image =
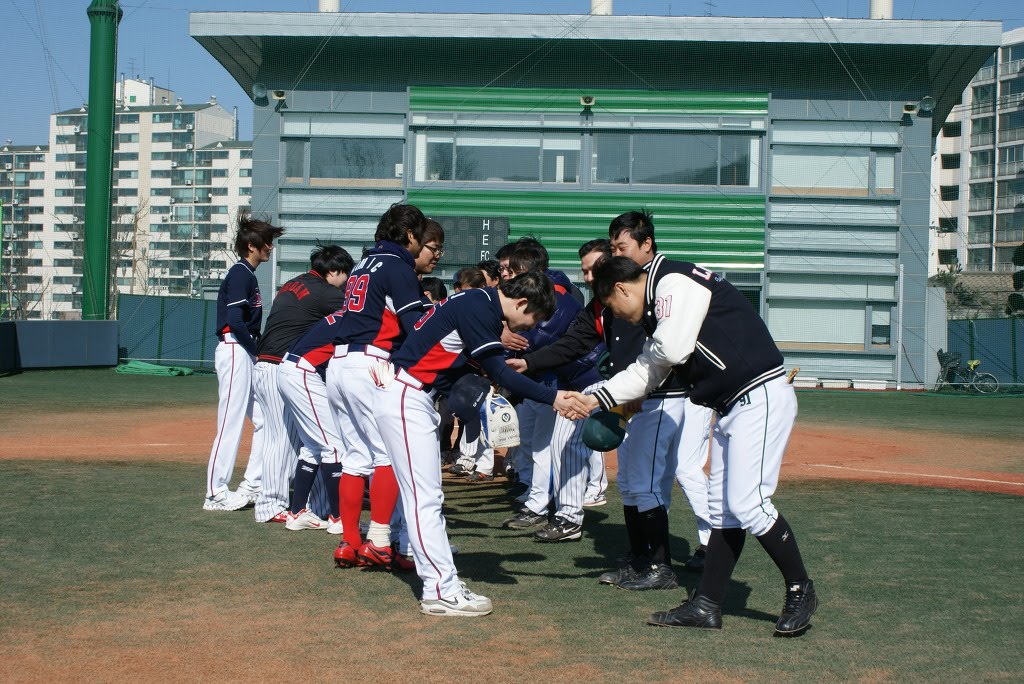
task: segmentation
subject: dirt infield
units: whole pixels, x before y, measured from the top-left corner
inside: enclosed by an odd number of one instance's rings
[[[906,484],[1024,495],[1024,463],[1018,445],[1004,441],[947,434],[856,428],[845,425],[797,424],[784,464],[783,478],[826,478]],[[141,460],[205,464],[215,425],[211,406],[135,410],[109,413],[75,412],[35,416],[33,421],[8,426],[0,450],[0,460],[70,460],[74,461]],[[239,453],[247,453],[247,441]],[[610,467],[614,468],[614,459],[609,459]]]

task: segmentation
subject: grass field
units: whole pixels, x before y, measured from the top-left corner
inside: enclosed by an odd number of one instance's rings
[[[498,526],[511,509],[502,483],[446,485],[448,523],[461,575],[472,588],[494,600],[495,614],[478,620],[429,618],[418,614],[416,577],[334,568],[329,556],[337,538],[253,523],[250,512],[214,514],[200,511],[205,455],[197,453],[195,463],[147,462],[144,454],[121,462],[0,461],[0,497],[9,504],[9,516],[0,536],[0,681],[84,680],[230,681],[369,678],[402,681],[678,681],[1013,680],[1019,677],[1019,641],[1024,629],[1024,544],[1017,530],[1022,498],[1008,495],[823,480],[783,482],[776,500],[796,531],[823,604],[809,633],[800,639],[773,639],[771,630],[782,601],[782,582],[757,543],[748,543],[730,588],[723,632],[715,633],[645,627],[647,614],[679,603],[683,590],[635,594],[597,585],[595,579],[624,549],[622,511],[612,485],[610,506],[588,511],[582,542],[546,546]],[[110,371],[30,372],[0,380],[0,431],[34,413],[84,410],[122,413],[128,421],[136,408],[214,403],[215,385],[209,377],[151,378],[117,376]],[[908,422],[924,430],[990,424],[1019,436],[1021,400],[978,400],[886,394],[868,396],[852,393],[800,393],[801,420],[879,421],[890,429]],[[691,514],[679,493],[671,514],[676,558],[686,557],[695,541]],[[698,577],[679,572],[684,586],[694,587]]]

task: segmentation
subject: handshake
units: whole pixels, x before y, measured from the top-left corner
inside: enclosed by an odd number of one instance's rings
[[[567,419],[573,420],[587,418],[593,410],[597,409],[599,405],[598,401],[595,397],[572,391],[559,391],[553,406],[554,410]]]

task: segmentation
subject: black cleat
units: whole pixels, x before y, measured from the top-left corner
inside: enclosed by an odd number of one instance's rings
[[[547,522],[547,516],[535,513],[525,507],[514,516],[505,520],[502,524],[504,528],[523,530],[532,528]]]
[[[810,619],[817,609],[818,603],[812,580],[808,580],[788,585],[783,611],[776,625],[775,634],[781,636],[797,636],[803,633],[810,625]]]
[[[617,560],[617,569],[608,571],[599,576],[598,581],[601,584],[617,586],[620,582],[635,579],[639,574],[634,566],[645,568],[650,565],[650,561],[646,558],[640,559],[636,559],[630,554]]]
[[[695,595],[676,608],[668,611],[661,611],[653,613],[647,621],[648,625],[671,627],[689,627],[701,629],[722,629],[722,623],[721,606],[708,598],[701,595]]]
[[[652,565],[638,573],[636,577],[617,583],[618,588],[633,591],[656,590],[674,589],[678,587],[677,578],[671,567],[665,564]]]
[[[704,568],[706,553],[706,546],[700,545],[694,552],[692,556],[684,562],[684,566],[686,570],[696,572],[702,572]]]
[[[553,521],[534,533],[534,537],[541,542],[558,542],[578,540],[582,538],[582,526],[577,524],[572,523],[562,518],[556,516]]]

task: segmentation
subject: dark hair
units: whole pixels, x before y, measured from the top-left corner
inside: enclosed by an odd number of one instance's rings
[[[593,282],[592,287],[594,294],[603,303],[612,292],[616,283],[625,282],[636,282],[645,272],[643,268],[627,257],[615,256],[600,261],[593,269]]]
[[[278,238],[284,233],[284,229],[273,225],[267,221],[258,219],[247,213],[238,216],[234,248],[239,257],[244,259],[248,256],[250,245],[258,249],[262,249],[272,244],[273,240]]]
[[[579,248],[578,252],[580,259],[593,252],[600,252],[606,257],[611,257],[611,240],[604,238],[596,238],[585,243]]]
[[[520,273],[530,271],[543,271],[548,268],[549,260],[547,249],[536,239],[531,237],[524,237],[515,243],[512,253],[509,258],[509,267],[513,272]]]
[[[623,213],[612,220],[609,229],[609,238],[615,240],[624,232],[628,231],[630,238],[639,244],[643,244],[647,239],[651,240],[652,251],[657,253],[657,247],[654,236],[653,215],[648,209]]]
[[[500,273],[499,269],[500,265],[498,261],[493,259],[491,260],[485,260],[478,263],[477,266],[486,276],[492,280],[500,280]]]
[[[476,267],[465,267],[456,272],[454,279],[454,285],[463,289],[484,287],[486,283],[482,270]]]
[[[423,232],[422,238],[420,240],[421,244],[433,241],[443,244],[445,239],[445,234],[443,226],[434,219],[428,218],[426,221],[426,226]]]
[[[524,313],[536,313],[538,322],[548,320],[555,311],[556,303],[553,286],[549,278],[542,273],[534,272],[527,272],[499,284],[498,288],[505,296],[513,299],[526,298],[528,302]]]
[[[515,248],[516,242],[510,242],[498,249],[495,253],[495,260],[500,261],[504,259],[508,259],[511,255]]]
[[[419,209],[413,205],[397,203],[391,206],[380,218],[374,237],[375,241],[387,240],[405,246],[409,245],[408,232],[412,233],[413,237],[422,244],[427,220]]]
[[[320,245],[310,255],[311,269],[323,277],[332,272],[340,272],[350,274],[354,266],[354,261],[350,254],[343,248],[337,245]]]
[[[440,278],[427,276],[422,278],[421,283],[422,290],[430,294],[434,301],[439,301],[447,298],[447,290],[443,282]]]

